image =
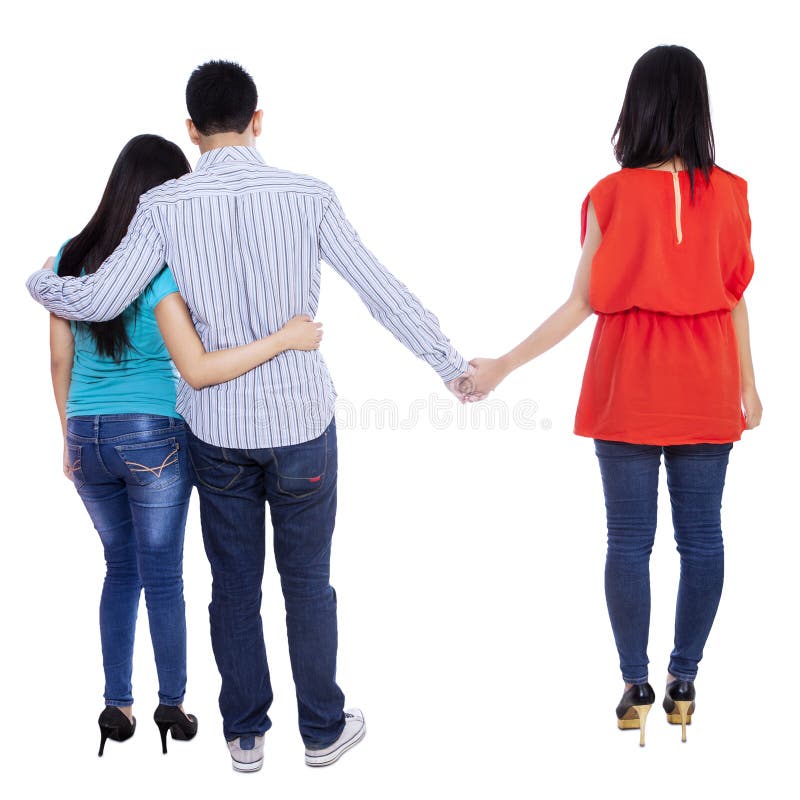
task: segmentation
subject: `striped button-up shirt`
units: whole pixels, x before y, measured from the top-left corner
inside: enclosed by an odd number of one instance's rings
[[[145,288],[166,262],[170,267],[207,351],[239,346],[278,331],[293,315],[317,313],[321,257],[353,286],[373,316],[403,344],[430,365],[446,383],[466,372],[467,364],[440,329],[436,317],[370,253],[347,220],[333,190],[320,180],[267,166],[255,148],[226,146],[203,153],[194,172],[166,183],[143,195],[124,240],[92,276],[60,278],[50,270],[39,270],[28,281],[29,292],[51,312],[69,319],[103,321],[119,315]],[[294,445],[321,435],[334,414],[335,391],[321,352],[288,350],[235,380],[197,390],[180,381],[176,407],[198,437],[217,446],[244,449]]]

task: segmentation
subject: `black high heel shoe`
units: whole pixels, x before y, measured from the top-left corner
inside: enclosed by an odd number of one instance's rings
[[[136,718],[129,719],[118,707],[112,706],[106,706],[98,719],[98,723],[101,733],[101,740],[98,755],[99,757],[103,756],[105,744],[107,739],[111,739],[120,742],[122,742],[132,737],[136,728]]]
[[[655,699],[655,693],[649,683],[633,685],[624,691],[622,698],[616,709],[619,729],[640,729],[640,746],[645,746],[645,726],[647,715]]]
[[[194,715],[186,715],[179,707],[160,704],[155,711],[153,717],[161,735],[162,747],[162,753],[167,754],[167,733],[171,732],[173,740],[184,741],[191,740],[197,734],[198,722]]]
[[[668,722],[672,724],[680,724],[682,728],[682,741],[686,743],[686,726],[691,723],[691,718],[695,708],[695,698],[696,694],[693,682],[676,679],[667,684],[663,707],[667,715]]]

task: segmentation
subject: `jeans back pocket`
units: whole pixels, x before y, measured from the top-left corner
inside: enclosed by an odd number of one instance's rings
[[[206,443],[193,436],[189,445],[189,460],[191,464],[194,484],[220,492],[231,490],[245,471],[241,465],[231,462],[225,449]]]
[[[85,484],[85,479],[82,468],[82,446],[68,442],[66,443],[67,455],[67,468],[69,472],[69,476],[77,490]]]
[[[319,492],[325,484],[326,473],[328,469],[328,435],[327,431],[315,440],[283,448],[276,448],[273,452],[277,476],[277,488],[280,493],[296,498],[303,498]]]
[[[115,446],[115,450],[127,467],[130,474],[138,485],[159,489],[166,488],[180,479],[181,473],[179,452],[180,444],[175,437],[156,441],[141,443],[134,443]]]

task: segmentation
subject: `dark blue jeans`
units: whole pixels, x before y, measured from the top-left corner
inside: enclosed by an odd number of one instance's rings
[[[267,713],[273,699],[260,613],[265,552],[265,503],[269,504],[273,533],[274,554],[284,596],[290,659],[296,691],[300,732],[307,747],[325,747],[338,738],[344,726],[344,697],[336,682],[337,632],[336,593],[329,583],[331,544],[336,512],[337,452],[335,425],[333,421],[319,438],[293,446],[245,450],[215,447],[189,433],[190,453],[199,494],[203,538],[213,577],[210,617],[212,646],[222,681],[219,700],[225,738],[229,741],[239,736],[262,735],[272,725]]]
[[[647,650],[650,613],[649,559],[656,531],[658,475],[663,452],[671,503],[674,532],[680,559],[680,577],[676,607],[674,648],[669,663],[669,674],[684,680],[694,680],[718,606],[723,585],[724,555],[720,517],[722,496],[731,443],[655,446],[595,440],[595,446],[601,469],[608,525],[608,544],[605,574],[606,599],[624,680],[630,683],[644,683],[649,679]]]
[[[107,568],[100,604],[100,627],[105,679],[105,704],[124,707],[133,703],[131,680],[135,628],[141,590],[144,586],[150,631],[159,682],[159,701],[175,706],[183,703],[186,681],[186,632],[182,574],[183,539],[191,487],[186,441],[186,427],[182,419],[151,415],[127,414],[71,417],[68,421],[67,447],[72,479],[102,541]]]

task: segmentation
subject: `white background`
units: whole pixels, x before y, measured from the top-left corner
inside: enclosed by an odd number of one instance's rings
[[[796,40],[783,3],[604,3],[424,2],[140,2],[135,4],[47,2],[7,8],[2,30],[3,242],[5,262],[2,505],[2,785],[21,798],[72,790],[86,797],[168,795],[318,798],[666,796],[735,789],[785,797],[797,744],[797,361],[796,138],[798,129]],[[369,731],[366,741],[329,770],[307,770],[296,725],[279,586],[268,558],[263,615],[276,696],[263,771],[251,777],[232,773],[216,704],[218,681],[206,625],[210,583],[194,502],[185,538],[190,663],[187,707],[201,719],[198,738],[161,756],[155,725],[156,681],[142,602],[134,678],[139,728],[133,740],[96,757],[103,680],[96,617],[103,567],[100,544],[74,491],[60,473],[59,427],[49,385],[46,313],[29,299],[23,280],[90,218],[119,149],[135,133],[161,133],[197,156],[184,133],[184,85],[192,67],[212,57],[240,60],[258,82],[266,129],[259,145],[268,163],[318,176],[333,185],[366,244],[439,315],[443,328],[467,357],[500,354],[524,336],[566,297],[578,259],[579,205],[594,181],[616,169],[609,142],[631,67],[641,53],[660,42],[692,47],[708,68],[719,163],[749,179],[757,273],[748,295],[764,424],[733,449],[725,498],[726,588],[697,682],[698,708],[686,745],[655,706],[645,748],[615,726],[614,708],[622,688],[603,596],[604,523],[602,493],[592,443],[570,432],[592,324],[508,380],[495,397],[509,408],[534,400],[536,429],[494,425],[477,406],[446,424],[388,425],[371,418],[340,426],[340,504],[333,567],[340,605],[340,680],[349,702],[365,709]],[[446,395],[436,377],[373,322],[350,288],[325,266],[319,315],[326,325],[324,351],[344,406],[359,409],[369,400],[392,401],[402,421],[412,403]],[[660,696],[671,641],[678,563],[665,504],[652,563],[651,679]]]

